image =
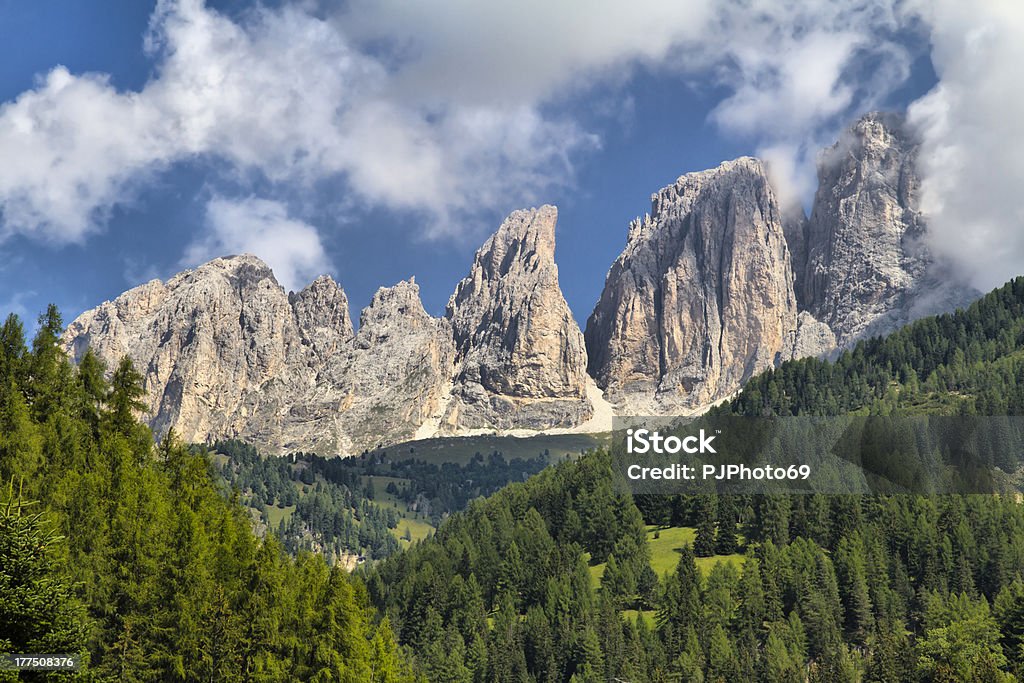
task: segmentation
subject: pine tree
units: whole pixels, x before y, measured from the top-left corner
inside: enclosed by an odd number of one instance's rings
[[[866,554],[862,534],[856,532],[842,538],[836,551],[836,571],[845,612],[845,629],[853,643],[860,645],[865,645],[874,626],[874,620],[867,582]]]
[[[714,514],[705,506],[702,512],[698,523],[693,550],[695,555],[699,557],[707,557],[715,555],[715,538],[716,534]]]
[[[84,610],[76,598],[70,580],[61,570],[54,556],[63,540],[45,520],[42,513],[29,510],[38,505],[22,500],[11,485],[0,500],[0,651],[18,653],[68,653],[87,659],[86,648],[89,626]]]
[[[120,361],[110,380],[110,391],[108,399],[110,423],[114,429],[123,434],[128,435],[138,431],[136,416],[139,412],[145,410],[146,406],[140,399],[146,395],[143,386],[143,377],[136,371],[132,362],[128,356],[124,356]]]
[[[738,680],[740,667],[738,658],[734,647],[723,625],[716,625],[712,630],[709,638],[708,653],[707,680],[711,682],[722,683]]]

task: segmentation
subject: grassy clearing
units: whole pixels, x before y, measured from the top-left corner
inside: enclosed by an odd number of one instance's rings
[[[386,490],[389,484],[393,483],[399,488],[408,485],[410,480],[402,478],[374,475],[365,475],[360,478],[364,486],[372,480],[374,491],[374,496],[371,502],[381,507],[397,509],[403,517],[415,516],[415,513],[411,512],[407,503]]]
[[[267,513],[270,529],[277,530],[282,520],[288,520],[295,511],[296,506],[293,505],[282,508],[275,505],[265,507]]]
[[[623,610],[621,613],[624,617],[635,624],[638,621],[639,615],[643,615],[649,627],[655,623],[657,612],[653,610],[642,610],[644,611],[629,609],[631,610]]]
[[[675,571],[679,561],[681,551],[684,546],[693,544],[696,534],[696,529],[691,527],[677,527],[661,528],[654,526],[647,526],[647,541],[651,554],[651,566],[659,577]],[[741,569],[746,557],[739,554],[731,554],[696,558],[696,564],[699,571],[706,576],[719,561],[731,562]],[[605,568],[605,563],[588,566],[592,584],[595,588],[599,587]]]
[[[409,518],[404,518],[399,520],[398,526],[390,531],[402,542],[404,548],[411,544],[404,538],[407,528],[411,536],[412,542],[420,541],[428,537],[435,529],[428,523],[422,520],[418,520]]]
[[[651,565],[658,577],[673,572],[678,564],[681,549],[688,544],[692,546],[696,536],[696,529],[689,527],[676,527],[660,529],[654,526],[647,526],[647,532],[648,544],[651,551]],[[745,558],[739,554],[696,557],[696,564],[698,568],[704,575],[708,574],[713,566],[720,561],[732,562],[741,568]]]
[[[409,541],[404,540],[407,528],[413,542],[423,540],[436,530],[426,519],[415,519],[417,513],[410,510],[408,504],[385,490],[391,482],[400,488],[408,484],[410,480],[403,478],[375,475],[363,475],[362,480],[364,485],[372,480],[375,492],[373,502],[378,506],[397,509],[401,517],[396,528],[390,530],[392,534],[402,542],[403,547],[408,547]]]
[[[647,530],[647,541],[651,554],[651,566],[659,577],[674,571],[678,563],[681,549],[687,544],[692,545],[696,535],[696,529],[689,527],[666,528],[656,532],[657,527],[649,526]]]

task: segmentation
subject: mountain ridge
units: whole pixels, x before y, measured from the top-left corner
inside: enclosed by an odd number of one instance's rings
[[[145,377],[147,420],[159,434],[172,427],[187,441],[208,441],[218,438],[246,438],[271,449],[350,453],[424,435],[465,433],[486,428],[542,430],[586,423],[594,413],[582,336],[560,291],[554,256],[554,206],[514,212],[478,252],[469,275],[458,285],[444,317],[435,319],[424,310],[414,278],[379,289],[361,315],[359,329],[352,328],[345,290],[329,276],[320,276],[300,292],[286,292],[263,261],[249,254],[218,258],[167,279],[150,281],[82,314],[65,330],[64,349],[77,361],[89,346],[111,367],[124,355],[129,355]]]
[[[819,187],[810,216],[784,213],[762,160],[744,156],[708,170],[685,174],[651,196],[651,212],[630,223],[625,247],[608,272],[601,296],[581,332],[561,291],[555,259],[556,208],[549,205],[512,212],[476,252],[468,273],[457,285],[441,318],[426,313],[413,278],[377,291],[354,329],[345,290],[330,276],[320,276],[301,291],[285,293],[267,265],[251,254],[217,259],[162,282],[152,281],[82,314],[65,332],[64,348],[77,359],[91,343],[110,367],[127,353],[146,377],[148,420],[159,434],[172,426],[192,441],[248,437],[263,447],[348,453],[416,438],[492,431],[511,434],[608,429],[613,415],[694,415],[736,393],[750,377],[792,358],[829,355],[865,337],[889,331],[915,318],[961,306],[974,294],[939,282],[923,240],[927,227],[917,205],[916,142],[899,115],[872,113],[861,118],[819,159]]]

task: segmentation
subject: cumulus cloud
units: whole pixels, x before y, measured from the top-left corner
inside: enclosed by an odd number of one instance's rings
[[[1024,272],[1024,201],[1020,192],[1024,184],[1024,135],[1020,132],[1024,115],[1024,95],[1020,88],[1020,65],[1024,63],[1024,8],[1012,0],[988,0],[976,3],[939,0],[924,7],[921,14],[931,27],[932,59],[941,81],[935,89],[910,107],[910,118],[921,133],[922,209],[927,216],[932,251],[982,292]]]
[[[637,64],[659,65],[683,43],[699,40],[715,18],[715,2],[704,0],[676,3],[657,0],[635,0],[627,4],[616,0],[591,0],[585,4],[539,0],[524,0],[514,3],[478,2],[471,0],[441,0],[429,3],[412,3],[401,0],[352,0],[334,20],[361,44],[383,46],[402,97],[422,101],[459,101],[470,105],[513,106],[546,100],[559,93],[575,90],[595,79],[619,76]]]
[[[820,0],[801,2],[778,2],[774,0],[752,0],[746,3],[726,3],[712,40],[721,44],[719,81],[733,91],[717,105],[710,117],[722,130],[754,141],[756,154],[766,159],[782,202],[793,205],[808,202],[816,185],[815,162],[821,149],[835,141],[851,120],[882,105],[886,97],[907,80],[914,57],[923,49],[913,13],[906,12],[899,0],[856,0],[842,3]]]
[[[1,235],[19,233],[59,242],[80,241],[103,224],[106,213],[159,171],[194,158],[216,158],[244,181],[252,176],[292,188],[334,179],[349,201],[417,213],[430,235],[459,234],[478,212],[544,201],[552,188],[570,182],[580,153],[600,147],[600,136],[583,128],[568,115],[595,82],[626,83],[636,67],[714,83],[727,93],[711,117],[724,132],[747,138],[770,159],[781,186],[798,195],[809,184],[816,149],[833,138],[842,122],[870,107],[906,77],[910,56],[894,34],[904,18],[895,8],[902,0],[697,0],[685,2],[595,0],[587,5],[526,0],[519,3],[484,3],[462,0],[410,3],[399,0],[352,0],[339,8],[310,12],[310,3],[285,3],[276,10],[259,5],[234,20],[196,0],[159,0],[146,45],[156,64],[154,75],[139,92],[117,90],[102,74],[75,75],[58,66],[33,88],[0,108],[0,157],[20,160],[0,171]]]
[[[336,176],[357,200],[370,204],[422,212],[435,231],[456,231],[460,215],[505,195],[533,199],[542,190],[568,179],[570,153],[595,142],[571,122],[544,117],[529,103],[516,107],[450,102],[445,107],[397,97],[386,68],[374,58],[356,50],[336,26],[291,4],[275,10],[260,7],[236,22],[195,0],[161,0],[152,18],[147,47],[157,61],[157,72],[139,92],[118,91],[103,74],[74,75],[56,66],[36,87],[0,108],[0,157],[19,160],[0,169],[0,208],[3,214],[3,235],[20,233],[57,242],[77,242],[102,225],[106,212],[153,175],[173,164],[204,156],[223,160],[243,178],[254,172],[274,183],[309,185]]]
[[[127,186],[140,180],[139,176],[168,162],[174,155],[174,143],[165,132],[161,113],[141,98],[118,95],[102,75],[73,76],[61,66],[50,72],[36,87],[0,109],[0,157],[7,161],[0,165],[0,206],[3,212],[3,234],[19,232],[60,241],[79,241],[100,218],[96,215],[120,199]]]
[[[316,277],[331,269],[317,229],[302,221],[289,217],[286,207],[278,202],[255,198],[236,200],[217,197],[208,202],[206,209],[206,225],[208,229],[204,237],[189,246],[182,260],[181,266],[194,266],[218,256],[247,253],[258,256],[270,266],[278,280],[286,289],[297,291]]]
[[[767,158],[786,200],[806,200],[814,184],[814,161],[819,148],[831,143],[850,119],[875,107],[907,78],[914,51],[905,46],[914,15],[902,9],[902,0],[856,0],[840,3],[829,0],[701,0],[677,3],[646,0],[631,3],[597,0],[586,5],[529,0],[519,3],[482,3],[463,0],[411,3],[400,0],[356,0],[336,19],[359,44],[386,45],[393,81],[406,98],[512,104],[565,99],[601,80],[624,81],[638,65],[693,79],[709,78],[727,93],[712,114],[712,120],[723,132],[749,140],[758,154]]]

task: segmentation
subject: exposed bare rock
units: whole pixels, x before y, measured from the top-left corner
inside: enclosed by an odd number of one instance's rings
[[[783,228],[790,254],[794,280],[794,292],[796,296],[798,307],[802,310],[806,309],[806,303],[803,298],[806,290],[805,279],[810,245],[808,244],[809,221],[802,207],[797,207],[783,213]]]
[[[362,313],[352,349],[329,367],[317,381],[317,395],[331,394],[334,387],[342,387],[344,396],[341,405],[345,406],[342,421],[352,450],[410,440],[425,422],[440,420],[445,409],[452,379],[455,350],[448,321],[431,317],[424,311],[417,284],[411,279],[390,288],[379,288],[370,305]]]
[[[213,260],[195,270],[182,272],[164,284],[154,281],[131,290],[76,319],[65,333],[66,347],[78,358],[90,344],[111,367],[122,355],[129,355],[144,377],[149,423],[160,434],[172,426],[184,440],[202,441],[212,437],[243,435],[268,445],[282,447],[289,410],[295,396],[305,393],[311,378],[306,370],[303,347],[288,298],[266,265],[252,256],[235,256]]]
[[[329,358],[343,349],[352,341],[353,329],[349,313],[348,299],[341,287],[328,275],[322,275],[300,292],[289,294],[289,301],[294,311],[301,339],[315,354],[321,360]]]
[[[451,426],[541,429],[579,424],[589,419],[592,409],[586,395],[586,355],[583,337],[561,293],[554,257],[557,210],[551,206],[513,212],[478,251],[469,275],[459,283],[446,308],[459,358],[447,421]]]
[[[798,316],[792,353],[792,358],[817,357],[826,356],[836,349],[836,339],[829,326],[815,319],[810,313],[803,311]]]
[[[832,328],[840,345],[845,345],[861,337],[873,322],[907,306],[927,270],[930,259],[921,238],[925,228],[918,206],[919,179],[915,166],[918,145],[898,115],[874,113],[863,117],[833,146],[824,152],[819,163],[819,186],[808,225],[808,260],[805,267],[803,299],[809,311]]]
[[[810,218],[797,208],[783,216],[760,161],[745,157],[706,171],[685,175],[653,196],[651,214],[630,224],[626,246],[609,271],[601,296],[582,335],[560,290],[554,257],[557,210],[550,206],[513,212],[476,254],[468,276],[459,283],[441,320],[427,315],[412,279],[378,291],[353,331],[346,294],[334,280],[324,275],[298,293],[286,294],[263,261],[248,255],[220,258],[162,282],[153,280],[83,314],[66,331],[64,345],[77,361],[90,345],[111,366],[128,354],[145,377],[147,419],[159,434],[172,427],[189,442],[239,436],[274,452],[297,449],[344,454],[417,437],[480,430],[588,429],[618,416],[692,414],[734,393],[749,377],[790,357],[826,355],[867,335],[884,333],[916,318],[962,305],[975,294],[944,283],[922,243],[926,227],[918,208],[917,145],[899,117],[873,113],[860,120],[821,158],[818,189]]]
[[[353,332],[346,293],[326,275],[298,293],[286,294],[263,261],[248,255],[220,258],[164,282],[152,281],[82,314],[65,332],[65,348],[78,360],[90,345],[111,368],[124,355],[129,355],[145,377],[147,420],[159,435],[172,427],[187,442],[237,437],[251,441],[273,452],[299,449],[330,453],[352,453],[413,438],[422,428],[435,433],[455,433],[468,429],[529,429],[576,426],[591,417],[582,337],[559,290],[553,257],[555,209],[547,207],[533,212],[516,212],[479,252],[471,274],[453,295],[448,319],[431,318],[421,304],[418,286],[411,280],[378,291],[361,316],[358,333]]]
[[[631,224],[626,248],[611,267],[601,298],[587,323],[586,340],[592,374],[621,414],[660,414],[693,412],[735,392],[747,378],[791,355],[798,316],[789,255],[778,206],[760,161],[743,157],[707,171],[685,175],[652,197],[652,214]]]

